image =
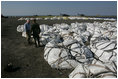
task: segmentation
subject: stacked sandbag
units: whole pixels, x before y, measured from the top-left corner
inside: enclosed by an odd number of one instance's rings
[[[115,28],[116,28],[115,24],[116,26],[116,22],[106,22],[102,23],[96,23],[99,25],[96,27],[99,27],[99,31],[98,32],[102,35],[98,37],[93,41],[91,38],[91,46],[90,44],[91,49],[94,53],[99,59],[100,61],[105,62],[114,61],[118,61],[116,60],[117,58],[117,53],[115,52],[117,49],[117,43],[116,36],[117,38],[116,34],[117,36],[116,31]],[[113,32],[114,34],[115,35],[109,36],[110,33],[111,32],[107,30],[112,30],[112,31],[114,30],[116,32]],[[105,32],[107,31],[107,35]],[[95,34],[91,37],[93,38],[93,37]],[[113,29],[110,28],[113,27]]]
[[[57,39],[59,40],[60,39],[60,35],[56,34],[58,33],[46,32],[42,33],[44,34],[40,34],[40,43],[41,45],[45,45],[52,40]]]
[[[49,41],[49,34],[45,32],[46,33],[40,33],[40,45],[44,45],[48,43]]]
[[[116,35],[117,31],[116,27],[117,29],[116,25],[117,26],[116,22],[104,22],[101,24],[99,24],[99,27],[103,37],[107,37],[111,39],[116,39],[117,37]]]
[[[44,24],[43,24],[39,26],[41,30],[41,32],[43,32],[47,31],[52,27]]]
[[[74,43],[76,42],[73,40],[67,41],[69,42],[65,41],[60,43],[58,42],[60,41],[56,40],[57,41],[53,40],[51,41],[47,44],[46,45],[44,51],[45,51],[44,54],[44,58],[52,68],[63,69],[67,69],[74,68],[80,63],[70,57],[68,46],[69,46]]]
[[[20,21],[24,20],[24,18],[22,17],[17,20]]]
[[[84,64],[80,64],[70,73],[69,78],[116,78],[117,76],[117,63],[115,62],[103,63],[99,61],[95,60],[91,63],[93,64],[86,65]]]
[[[52,46],[51,48],[46,48],[49,49],[45,52],[49,51],[47,56],[47,54],[46,53],[46,57],[50,59],[51,58],[53,58],[54,54],[51,50],[54,49],[54,51],[58,50],[59,51],[61,50],[62,47],[64,49],[62,49],[63,51],[61,51],[65,53],[67,57],[72,56],[70,57],[74,59],[72,60],[76,60],[79,64],[82,63],[91,63],[94,57],[94,53],[97,58],[100,57],[96,54],[95,53],[94,49],[91,47],[89,46],[92,44],[94,44],[102,39],[107,39],[107,37],[105,38],[99,38],[102,37],[98,34],[101,33],[102,35],[101,31],[101,27],[97,27],[101,24],[99,23],[94,22],[97,23],[92,26],[95,27],[95,30],[92,30],[91,32],[87,30],[87,24],[72,23],[70,27],[67,28],[66,24],[65,26],[64,25],[63,23],[62,25],[64,26],[63,28],[61,27],[59,27],[61,24],[57,24],[53,25],[55,26],[55,30],[59,29],[58,30],[59,34],[63,39],[64,40],[63,43],[61,43],[55,42],[56,45]],[[60,66],[59,65],[58,67],[56,62],[56,67],[53,67],[55,63],[51,64],[53,63],[49,63],[51,60],[46,59],[46,61],[50,64],[52,68],[58,68],[62,69],[67,67]],[[91,39],[91,37],[95,37],[95,40],[90,44]],[[57,57],[56,56],[57,60],[53,60],[57,62],[61,61],[62,60],[58,60],[59,57]],[[111,58],[112,60],[115,59],[116,54],[115,53],[113,58]],[[78,42],[72,43],[73,41],[71,40],[75,40]],[[74,31],[75,27],[77,30],[78,31]],[[93,32],[93,36],[92,34],[92,31],[95,31],[97,32]],[[104,59],[100,59],[104,61],[106,60]],[[70,29],[73,29],[71,32]],[[60,52],[57,52],[60,54],[61,56]],[[72,67],[68,67],[67,68],[71,68]],[[46,47],[48,45],[47,43]],[[110,57],[112,55],[111,53]],[[105,56],[104,54],[103,58]],[[67,65],[67,64],[68,63],[64,64]],[[61,46],[61,48],[60,47],[58,46]],[[88,42],[89,44],[87,44]],[[113,43],[112,45],[114,45]],[[95,26],[96,25],[98,26]],[[55,47],[56,46],[56,49]],[[66,51],[67,50],[69,51]],[[63,59],[63,56],[62,57]],[[107,61],[107,58],[106,59]]]
[[[64,23],[63,23],[58,26],[58,27],[64,30],[68,30],[69,29],[69,25]]]
[[[117,61],[117,55],[116,48],[117,50],[117,45],[116,41],[114,41],[102,40],[98,42],[93,45],[91,45],[91,49],[94,53],[99,59],[100,61],[105,62],[113,61]]]
[[[71,78],[95,78],[99,77],[104,78],[116,78],[117,76],[117,47],[117,32],[116,27],[117,29],[116,25],[117,26],[116,22],[106,22],[102,23],[94,22],[93,24],[89,23],[87,23],[87,31],[85,32],[86,36],[88,34],[86,32],[88,31],[89,32],[88,35],[90,34],[91,38],[90,36],[90,46],[89,44],[90,51],[94,53],[93,56],[94,54],[94,62],[93,60],[91,64],[91,62],[86,64],[87,63],[82,64],[78,64],[78,65],[72,72],[69,76]],[[77,39],[81,41],[81,39],[80,34],[74,34],[75,35],[75,39]],[[78,45],[78,49],[77,51],[80,52],[80,45]],[[78,54],[74,53],[75,56]],[[81,34],[82,36],[86,37],[83,35],[82,34],[84,33]],[[90,56],[88,55],[90,54],[86,55],[84,56]],[[86,45],[85,42],[84,45]],[[76,51],[76,49],[74,50]]]
[[[53,32],[52,34],[53,28],[52,27],[44,24],[43,24],[39,26],[41,30],[41,32],[39,36],[40,36],[40,45],[45,45],[50,41],[55,38],[56,38],[56,36]]]
[[[91,63],[92,59],[93,61],[94,53],[86,46],[84,46],[80,43],[74,43],[76,44],[72,44],[71,47],[71,52],[72,56],[74,56],[77,61],[81,63]]]
[[[44,54],[44,58],[52,68],[65,69],[75,68],[78,64],[83,63],[87,63],[92,61],[93,57],[94,56],[92,52],[88,47],[84,46],[82,46],[82,44],[76,40],[75,40],[71,38],[67,38],[66,40],[62,41],[55,40],[51,41],[47,44],[46,45],[44,51],[45,49]]]
[[[75,39],[82,42],[82,44],[87,45],[89,45],[91,37],[91,36],[90,32],[86,31],[84,32],[80,33],[82,34],[76,34],[78,33],[74,34],[74,39]]]
[[[102,36],[101,31],[100,33],[100,28],[96,26],[94,30],[94,33],[91,39],[91,41],[95,41],[98,37]]]

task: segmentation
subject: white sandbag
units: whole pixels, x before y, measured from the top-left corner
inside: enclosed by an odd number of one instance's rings
[[[117,61],[117,53],[112,51],[108,51],[100,50],[93,48],[91,48],[92,51],[99,59],[100,60],[103,62],[116,61]]]
[[[50,40],[49,41],[49,36],[42,36],[40,39],[40,45],[46,45]]]
[[[68,58],[68,51],[67,53],[66,49],[61,48],[57,48],[51,47],[53,48],[49,48],[45,49],[45,55],[44,53],[45,58],[48,62],[48,63],[52,68],[65,69],[75,68],[78,64],[78,62],[74,60]]]
[[[82,45],[81,47],[80,43],[74,43],[76,44],[72,44],[71,47],[71,52],[72,56],[74,56],[76,60],[82,63],[88,62],[87,61],[86,56],[85,56],[83,48],[82,50]]]
[[[50,51],[54,46],[55,48],[55,41],[53,40],[49,42],[48,42],[45,47],[44,52],[44,58],[47,62],[48,60],[48,55]]]
[[[56,40],[55,39],[59,41],[60,43],[61,39],[60,41],[60,35],[58,35],[58,34],[47,31],[43,32],[41,32],[40,37],[40,41],[41,45],[45,45],[52,40]]]
[[[25,19],[22,17],[18,19],[18,21],[22,20],[21,21]]]
[[[79,42],[82,41],[83,43],[83,41],[80,35],[77,35],[73,38]]]
[[[79,55],[83,53],[81,49],[82,45],[81,47],[80,43],[74,43],[76,44],[72,44],[71,47],[71,54],[74,56],[79,56],[77,55],[81,56]]]
[[[65,35],[69,35],[70,32],[66,30],[61,30],[63,31],[59,33],[60,35],[64,37]]]
[[[91,63],[91,62],[93,59],[94,55],[92,51],[87,47],[82,45],[81,42],[77,42],[79,43],[75,43],[71,45],[71,53],[76,59],[78,61],[85,63]]]
[[[86,68],[85,65],[80,64],[69,74],[69,78],[85,78],[87,76],[85,76],[87,72],[88,74],[88,70],[84,68]]]
[[[36,18],[29,18],[30,20],[34,20]]]
[[[74,23],[71,24],[73,29],[76,29],[74,28],[81,30],[83,32],[84,32],[88,29],[87,28],[86,24],[82,23],[76,23],[78,22]]]
[[[88,42],[89,44],[89,37],[87,36],[78,35],[73,38],[79,42],[81,42],[82,45],[86,44]]]
[[[83,32],[81,35],[84,36],[91,36],[90,32],[88,31]]]
[[[63,40],[65,41],[61,44],[60,42],[60,45],[64,46],[62,45],[67,46],[68,46],[73,44],[77,42],[77,40],[71,39],[67,40]]]
[[[116,42],[114,41],[101,41],[98,43],[96,43],[96,48],[102,50],[111,50],[116,48]]]
[[[95,29],[94,23],[89,23],[85,24],[87,25],[87,31],[89,31],[92,35],[94,33]]]
[[[26,32],[22,32],[22,37],[26,37],[25,38],[27,37]]]
[[[24,32],[25,30],[24,25],[18,25],[17,30],[17,32]]]
[[[86,57],[86,59],[93,58],[94,56],[93,52],[86,46],[83,46],[82,48],[84,51],[84,53]]]
[[[59,48],[53,48],[50,52],[48,58],[48,60],[49,66],[50,64],[52,68],[65,69],[75,68],[78,64],[78,62],[74,60],[68,59],[68,55],[65,49],[64,50]]]
[[[63,22],[60,26],[60,28],[64,30],[68,30],[69,29],[69,25],[64,23]]]
[[[29,20],[31,18],[24,18],[24,20]]]
[[[98,32],[94,32],[94,36],[93,34],[92,38],[96,38],[101,36],[102,34]]]
[[[116,63],[111,62],[107,63],[104,64],[98,61],[94,60],[93,63],[94,64],[84,65],[80,64],[73,70],[69,76],[69,78],[110,78],[108,77],[112,78],[116,78],[117,73],[116,70],[117,70],[116,67]]]
[[[83,42],[83,43],[91,41],[90,40],[91,35],[89,31],[85,31],[85,32],[78,33],[81,35],[79,35]]]
[[[50,27],[47,25],[43,24],[39,26],[41,30],[41,32],[43,32],[47,31]]]
[[[89,65],[89,68],[92,72],[96,74],[97,73],[101,72],[102,71],[108,71],[112,73],[112,74],[116,74],[117,70],[116,72],[117,68],[117,62],[115,61],[111,61],[104,63],[98,60],[94,59],[92,63],[92,64]],[[100,67],[98,69],[103,68],[105,68],[103,70],[101,69],[101,71],[97,71],[97,69],[97,68],[93,69],[92,66],[93,66]],[[98,65],[99,65],[100,66],[98,66]]]
[[[83,43],[89,42],[88,37],[89,36],[80,36]]]

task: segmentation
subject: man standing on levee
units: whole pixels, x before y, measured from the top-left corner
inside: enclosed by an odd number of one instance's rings
[[[33,22],[31,29],[31,32],[33,32],[33,37],[35,42],[35,46],[38,47],[40,46],[40,42],[39,39],[40,41],[39,36],[40,32],[40,28],[38,23],[36,23],[36,19],[34,19]],[[38,43],[38,44],[37,45],[37,43]]]
[[[29,18],[25,24],[24,24],[26,32],[28,44],[31,44],[31,40],[30,42],[31,36],[31,28],[30,21]]]

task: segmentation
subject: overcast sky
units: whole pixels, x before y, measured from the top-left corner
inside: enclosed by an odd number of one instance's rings
[[[1,13],[4,15],[16,15],[14,16],[19,15],[60,15],[58,14],[63,13],[71,15],[77,15],[78,13],[88,15],[117,15],[117,1],[2,1],[1,4]]]

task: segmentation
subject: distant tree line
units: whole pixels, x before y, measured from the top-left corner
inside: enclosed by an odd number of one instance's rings
[[[60,16],[67,16],[65,17],[73,16],[71,15],[64,13],[65,14],[61,13],[60,12]],[[73,15],[76,16],[85,16],[85,14],[80,14],[78,13],[77,15]],[[57,16],[55,15],[47,14],[49,15],[45,15],[48,16]],[[33,16],[37,17],[35,16],[41,16],[39,15],[33,15]]]
[[[60,14],[60,16],[69,16],[71,15],[65,14]]]
[[[60,16],[71,16],[68,14],[60,14]],[[85,14],[77,14],[77,16],[85,16]]]
[[[85,16],[85,14],[79,14],[78,12],[77,16]]]

